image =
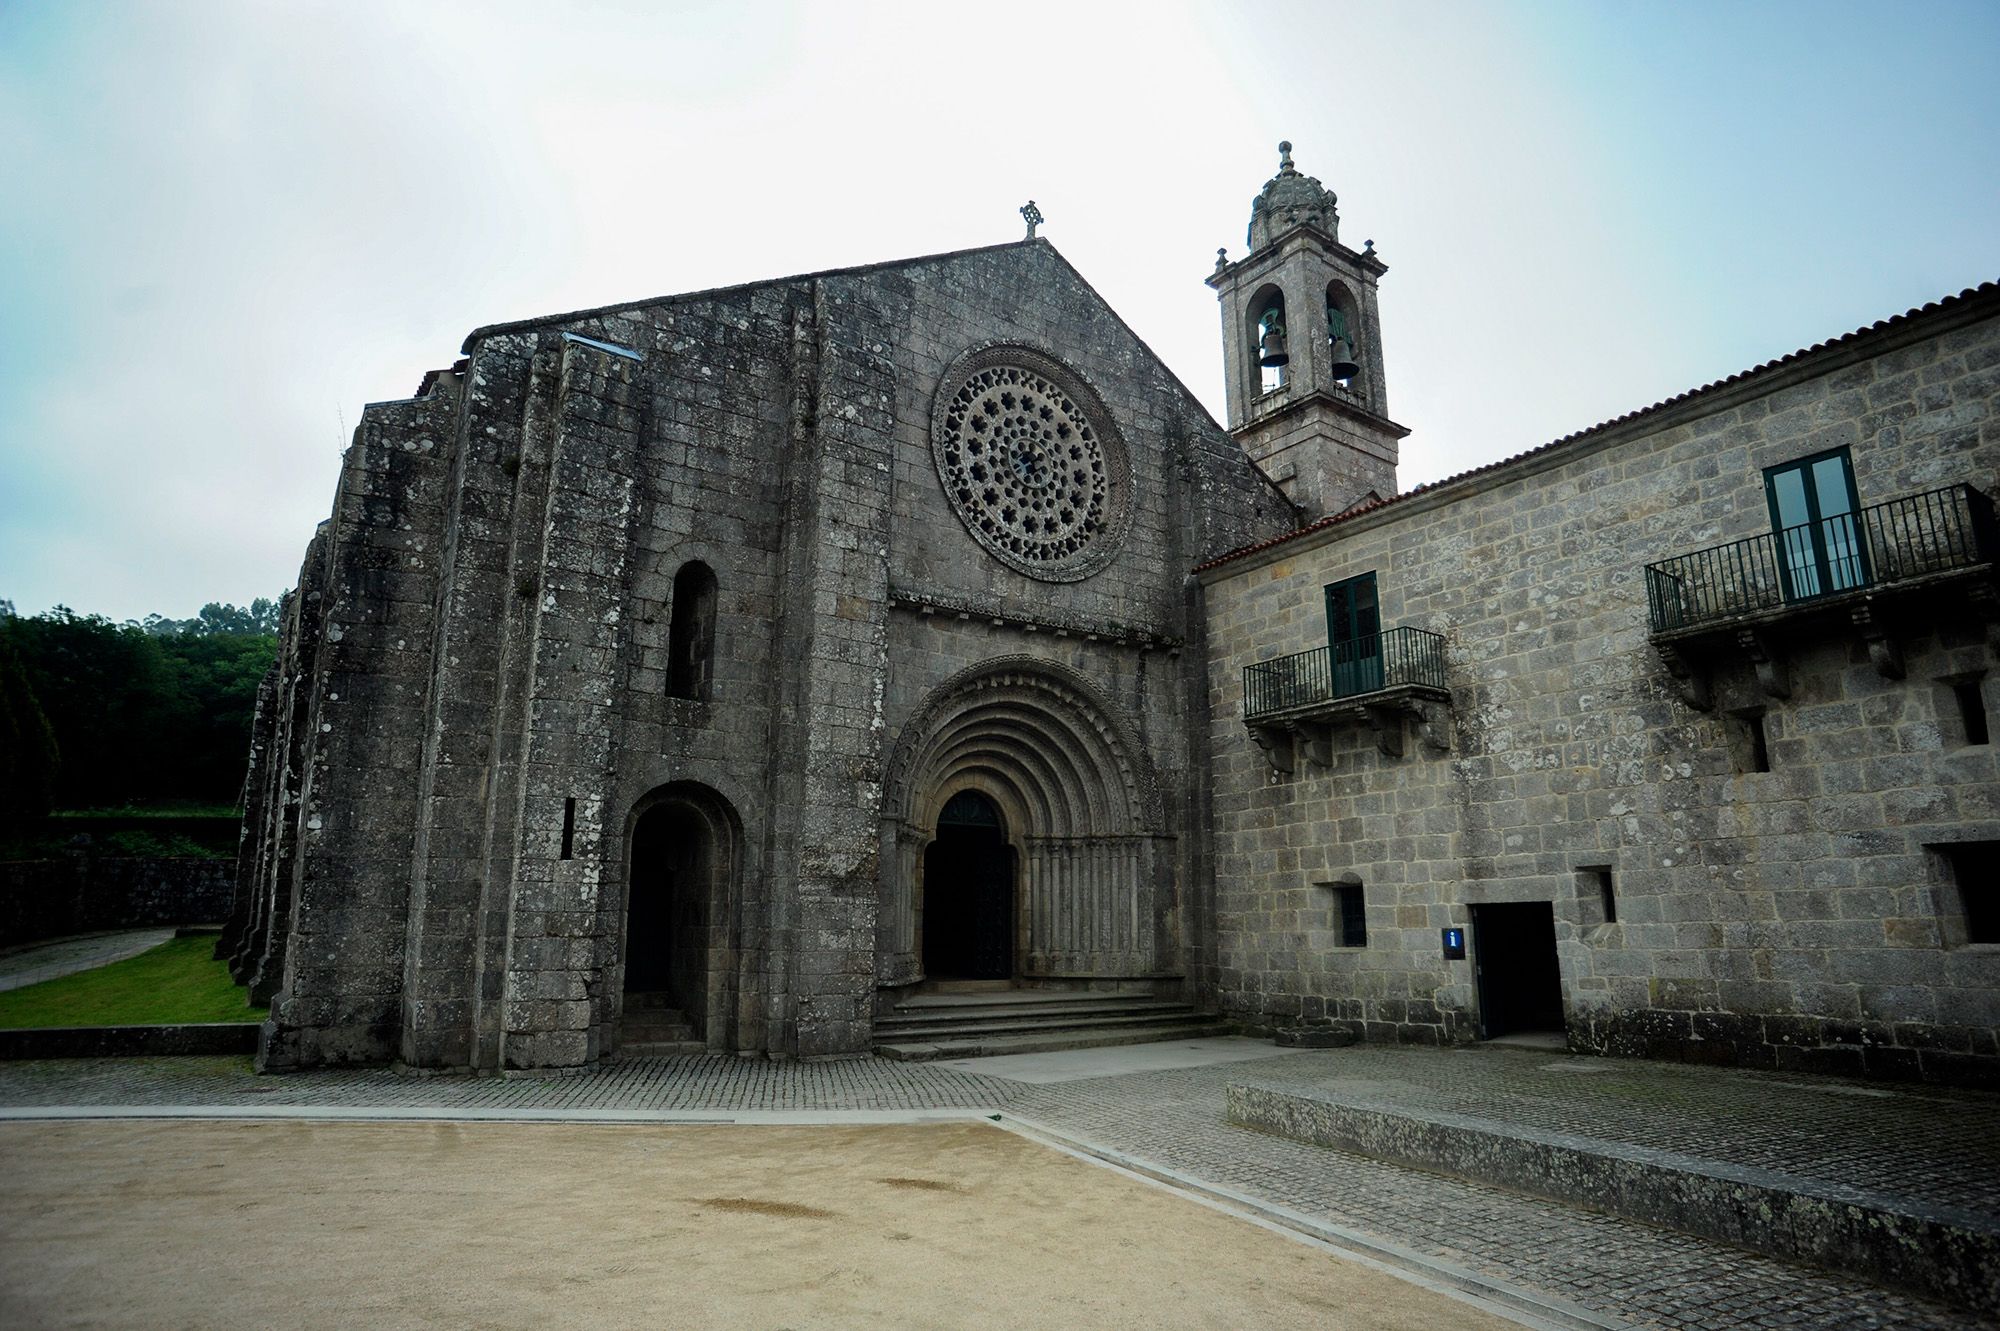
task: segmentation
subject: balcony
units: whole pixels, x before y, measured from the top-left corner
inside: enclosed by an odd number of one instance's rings
[[[1406,626],[1244,667],[1244,721],[1276,770],[1291,772],[1294,752],[1302,752],[1319,766],[1331,766],[1331,732],[1336,726],[1360,724],[1374,731],[1378,747],[1386,756],[1401,756],[1404,717],[1416,716],[1427,740],[1440,749],[1450,747],[1446,731],[1450,695],[1446,685],[1444,636]]]
[[[1767,693],[1789,696],[1781,668],[1766,636],[1771,627],[1846,616],[1866,640],[1873,660],[1886,677],[1901,678],[1900,654],[1877,613],[1884,606],[1954,590],[1974,600],[1991,598],[1996,531],[1992,501],[1968,484],[1957,484],[1650,564],[1644,569],[1652,640],[1693,705],[1706,707],[1706,689],[1694,674],[1685,650],[1698,643],[1735,639],[1756,665]]]

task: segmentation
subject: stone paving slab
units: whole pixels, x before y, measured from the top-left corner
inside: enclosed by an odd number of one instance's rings
[[[1985,1320],[1845,1274],[1818,1271],[1673,1231],[1230,1126],[1224,1116],[1225,1088],[1248,1077],[1306,1081],[1335,1076],[1354,1055],[1426,1055],[1412,1050],[1273,1051],[1272,1059],[1179,1067],[1031,1085],[938,1065],[864,1060],[790,1064],[707,1056],[616,1063],[578,1076],[528,1079],[418,1077],[380,1068],[256,1077],[246,1060],[219,1058],[87,1060],[0,1065],[0,1106],[116,1110],[123,1106],[278,1105],[350,1110],[399,1105],[438,1112],[496,1110],[569,1112],[662,1109],[718,1112],[976,1109],[1029,1120],[1057,1136],[1115,1151],[1126,1160],[1309,1217],[1316,1223],[1593,1314],[1605,1323],[1652,1328],[1812,1328],[1828,1331],[1971,1331]],[[1878,1145],[1893,1156],[1902,1142],[1892,1134]]]

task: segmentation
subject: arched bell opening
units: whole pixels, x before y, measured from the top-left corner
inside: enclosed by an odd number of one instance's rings
[[[1250,349],[1250,364],[1255,367],[1257,391],[1269,393],[1283,387],[1288,380],[1289,353],[1285,303],[1282,292],[1275,286],[1267,285],[1254,294],[1248,306]]]
[[[726,801],[712,790],[692,783],[674,783],[649,794],[635,809],[628,835],[626,909],[621,951],[623,982],[620,1044],[692,1039],[727,1048],[734,966],[730,928],[740,841],[738,822]]]
[[[1329,377],[1350,388],[1358,388],[1362,368],[1358,359],[1358,306],[1343,284],[1336,280],[1328,283],[1325,293],[1325,316],[1328,333]]]
[[[934,836],[924,850],[920,893],[921,945],[924,971],[932,980],[1011,980],[1016,974],[1018,854],[1008,840],[1005,821],[995,800],[970,787],[951,795],[938,815]]]

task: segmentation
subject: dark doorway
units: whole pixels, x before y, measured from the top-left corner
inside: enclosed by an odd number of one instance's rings
[[[1565,1028],[1559,967],[1556,950],[1552,904],[1544,902],[1473,905],[1471,909],[1481,1037],[1487,1039],[1526,1032],[1563,1032]]]
[[[934,979],[1011,979],[1013,971],[1014,895],[1013,851],[1006,842],[998,810],[988,798],[965,790],[950,799],[939,819],[936,839],[925,849],[924,872],[923,957],[926,973]]]
[[[625,992],[665,997],[662,1005],[680,1010],[697,1039],[704,1033],[708,974],[708,905],[715,862],[713,840],[707,820],[686,804],[668,802],[642,813],[633,832],[625,953]]]

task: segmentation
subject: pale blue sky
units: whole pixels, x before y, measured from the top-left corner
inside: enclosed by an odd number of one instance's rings
[[[1203,281],[1219,244],[1240,255],[1249,203],[1290,137],[1300,165],[1340,193],[1343,239],[1373,238],[1391,269],[1381,289],[1391,413],[1415,432],[1404,446],[1405,487],[1484,463],[2000,274],[2000,4],[1036,4],[438,4],[0,3],[0,517],[0,595],[31,613],[58,601],[121,618],[271,594],[290,584],[313,525],[328,513],[339,452],[363,402],[406,395],[475,325],[582,306],[1013,239],[1021,201],[1038,199],[1050,238],[1220,415],[1219,317]]]

